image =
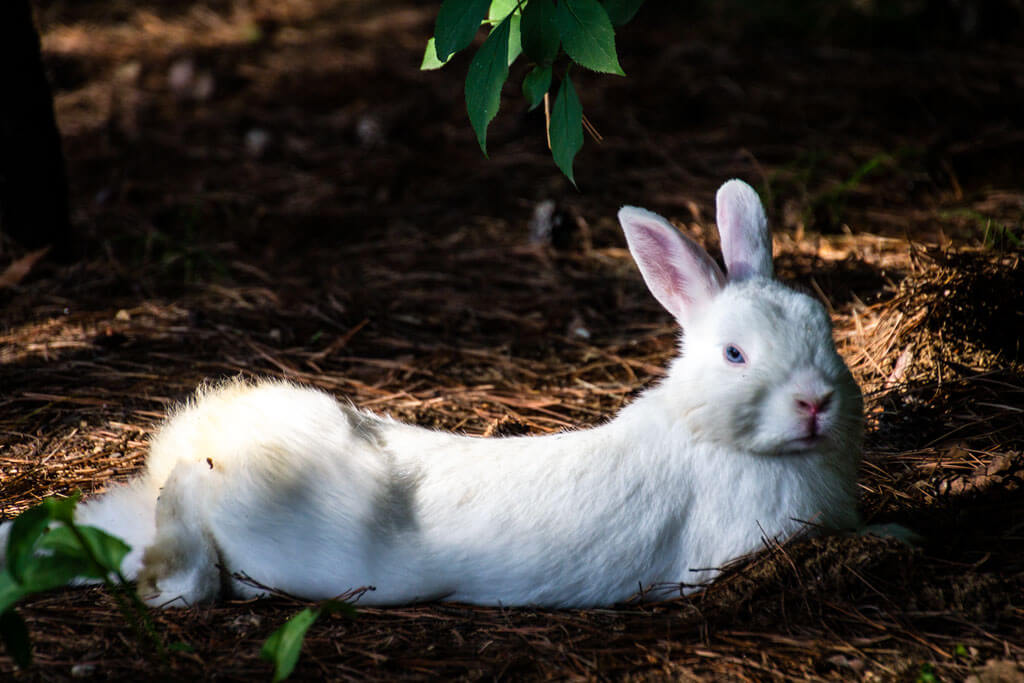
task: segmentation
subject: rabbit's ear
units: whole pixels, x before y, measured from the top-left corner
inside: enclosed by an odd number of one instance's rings
[[[682,321],[690,314],[710,302],[723,286],[725,279],[720,269],[704,249],[685,236],[660,216],[641,208],[626,206],[619,211],[618,217],[625,233],[629,248],[649,289],[655,297],[673,316]]]
[[[733,179],[722,185],[716,196],[717,220],[724,260],[730,281],[739,281],[753,276],[772,277],[772,241],[764,210],[757,193],[745,182]]]

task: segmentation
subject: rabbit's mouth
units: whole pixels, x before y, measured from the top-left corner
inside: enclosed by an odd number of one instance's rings
[[[819,432],[813,432],[800,437],[794,438],[788,441],[782,446],[781,451],[792,453],[801,453],[815,450],[821,446],[826,440],[825,434]]]

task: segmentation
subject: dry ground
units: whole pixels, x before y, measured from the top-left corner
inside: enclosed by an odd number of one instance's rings
[[[761,189],[774,225],[780,275],[831,302],[840,347],[866,391],[870,428],[862,475],[862,507],[868,520],[909,524],[926,538],[921,549],[865,537],[773,544],[700,594],[658,604],[579,612],[428,605],[334,617],[313,627],[296,676],[303,678],[519,677],[942,680],[1020,680],[1024,653],[1024,362],[1022,130],[1015,121],[1024,107],[1024,49],[998,31],[965,37],[958,22],[869,21],[852,10],[799,23],[743,14],[728,4],[682,11],[654,3],[618,36],[628,79],[578,74],[584,109],[606,139],[588,143],[577,162],[578,192],[557,174],[544,149],[541,116],[524,113],[512,89],[490,135],[491,161],[480,157],[462,107],[463,58],[438,74],[416,70],[437,3],[391,0],[212,0],[206,4],[52,0],[37,6],[74,188],[73,206],[87,256],[70,267],[39,261],[19,283],[0,288],[0,504],[7,517],[47,495],[98,490],[140,468],[148,434],[168,409],[204,378],[242,374],[296,378],[413,422],[473,433],[546,432],[598,422],[659,376],[674,347],[674,326],[644,289],[612,217],[622,202],[658,209],[713,247],[712,192],[727,177],[744,177]],[[263,678],[270,666],[258,659],[259,644],[299,606],[283,599],[161,612],[153,618],[173,653],[163,662],[135,638],[103,589],[76,589],[39,596],[21,606],[35,640],[36,664],[18,679]],[[552,242],[530,241],[530,218],[544,200],[552,201],[561,222]],[[26,255],[4,244],[3,266]],[[12,661],[0,655],[0,675],[12,675]]]

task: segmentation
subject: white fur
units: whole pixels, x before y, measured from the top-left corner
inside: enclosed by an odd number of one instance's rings
[[[726,562],[760,548],[764,537],[785,538],[803,529],[803,521],[830,528],[855,528],[855,479],[862,435],[861,395],[835,350],[827,316],[818,302],[769,279],[764,271],[767,226],[749,218],[751,188],[743,184],[737,231],[751,231],[725,259],[729,269],[742,262],[743,278],[727,281],[705,252],[653,213],[627,207],[619,213],[629,244],[652,291],[686,327],[681,351],[664,380],[600,427],[546,436],[485,439],[427,430],[359,411],[322,392],[281,382],[233,382],[200,390],[194,400],[169,418],[154,439],[145,473],[135,482],[82,505],[79,518],[124,537],[134,546],[125,567],[151,605],[183,605],[217,597],[226,585],[235,595],[260,595],[262,590],[230,577],[240,571],[265,586],[315,600],[363,586],[375,586],[361,601],[367,605],[445,599],[482,604],[576,606],[612,604],[650,586],[707,583]],[[801,442],[809,427],[796,399],[817,400],[832,393],[815,422],[820,438]],[[724,344],[740,347],[747,361],[741,367],[723,359]]]
[[[728,268],[731,281],[739,281],[753,276],[772,277],[772,244],[765,213],[759,198],[754,190],[744,182],[734,179],[723,184],[716,195],[717,219],[723,256]]]

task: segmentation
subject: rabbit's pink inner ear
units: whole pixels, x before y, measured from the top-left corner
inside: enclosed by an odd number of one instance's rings
[[[729,279],[736,282],[753,276],[772,277],[772,240],[763,206],[756,192],[745,182],[733,179],[723,184],[716,195],[717,220],[723,255]]]
[[[624,207],[619,213],[619,220],[624,230],[629,248],[648,287],[657,300],[675,317],[681,321],[713,299],[724,285],[724,275],[704,249],[682,234],[664,219],[654,213],[634,207]]]

